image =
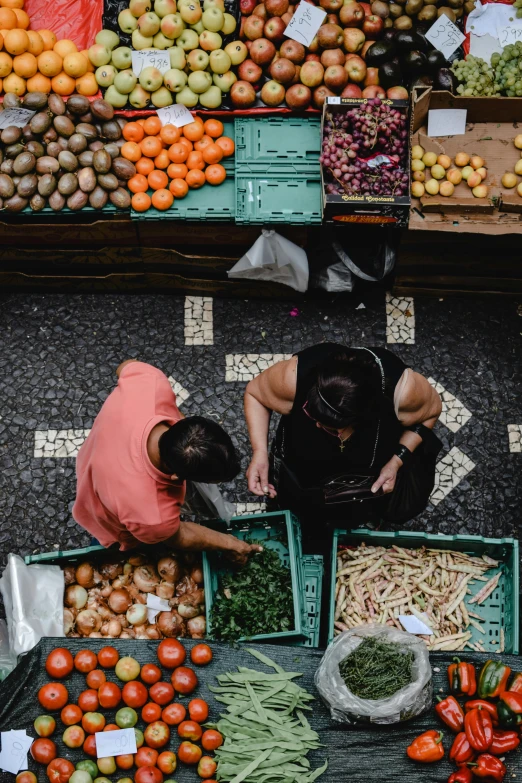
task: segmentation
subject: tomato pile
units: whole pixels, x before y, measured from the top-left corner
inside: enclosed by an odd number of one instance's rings
[[[202,726],[209,718],[209,706],[203,699],[191,697],[198,686],[198,678],[194,669],[186,665],[187,651],[177,639],[168,638],[159,643],[157,650],[158,664],[171,672],[170,682],[163,680],[162,668],[154,663],[139,664],[133,657],[122,657],[114,647],[105,646],[97,654],[89,649],[80,650],[74,657],[66,648],[56,648],[48,655],[45,665],[46,673],[54,680],[63,680],[75,671],[84,674],[86,686],[73,704],[66,684],[52,680],[38,690],[38,700],[43,709],[56,715],[41,714],[33,723],[38,737],[29,750],[35,762],[45,765],[50,783],[109,783],[111,774],[122,774],[117,783],[174,783],[169,780],[179,762],[195,767],[200,778],[213,783],[217,764],[208,753],[218,748],[223,742],[221,734],[213,729],[206,729]],[[96,759],[96,732],[135,728],[137,753]],[[52,738],[60,721],[63,727],[61,741],[69,749],[83,750],[85,758],[74,765],[69,759],[60,757],[56,743]],[[194,665],[207,665],[212,659],[212,650],[207,644],[201,643],[191,649],[190,658]],[[36,783],[37,779],[33,772],[26,771],[17,775],[17,783]],[[171,749],[176,735],[180,741],[178,749]],[[176,700],[191,696],[186,704]],[[137,727],[141,718],[143,729]],[[106,710],[114,711],[108,717]],[[135,770],[131,778],[129,770]]]

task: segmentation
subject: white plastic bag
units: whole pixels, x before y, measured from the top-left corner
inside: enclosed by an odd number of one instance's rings
[[[341,633],[328,647],[315,674],[315,684],[324,702],[329,708],[332,719],[342,723],[357,723],[362,722],[382,724],[391,724],[408,720],[421,714],[431,707],[432,700],[431,669],[428,650],[423,640],[390,626],[378,624],[369,624]],[[382,637],[383,641],[400,644],[402,648],[414,653],[413,673],[413,681],[387,699],[373,700],[362,699],[353,694],[346,686],[339,672],[339,664],[368,637]]]
[[[0,619],[0,682],[16,667],[16,657],[11,653],[10,649],[8,633],[6,622],[2,619]]]
[[[7,565],[0,580],[0,591],[2,595],[6,613],[11,654],[17,656],[32,649],[42,637],[63,637],[64,577],[63,572],[59,566],[40,565],[36,564],[27,566],[21,557],[10,553]]]
[[[261,235],[247,252],[227,274],[232,278],[246,278],[281,283],[287,285],[300,292],[304,292],[308,289],[309,272],[308,259],[305,251],[297,245],[271,230],[262,229]]]
[[[230,502],[225,500],[217,485],[198,482],[191,482],[199,494],[213,514],[220,519],[224,520],[229,528],[230,522],[235,513],[235,506]]]

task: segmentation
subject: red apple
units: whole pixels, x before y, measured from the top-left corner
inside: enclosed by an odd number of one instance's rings
[[[366,40],[364,43],[360,53],[361,57],[365,58],[367,50],[377,41],[373,40]]]
[[[269,16],[274,16],[281,17],[288,12],[289,4],[289,0],[265,0],[265,5]]]
[[[348,75],[344,66],[338,65],[332,65],[327,68],[324,74],[324,82],[327,87],[337,93],[341,92],[348,82]]]
[[[245,45],[248,51],[249,53],[250,51],[250,49],[253,42],[250,40],[246,39],[245,41]]]
[[[283,39],[286,26],[281,17],[273,17],[266,22],[264,26],[264,37],[276,43],[280,43]]]
[[[366,75],[364,81],[364,87],[375,85],[379,85],[379,69],[376,67],[369,67],[366,71]]]
[[[265,23],[267,21],[268,15],[264,3],[259,3],[255,8],[253,12],[253,14],[262,18]]]
[[[257,0],[240,0],[240,6],[241,14],[245,16],[252,14],[257,4]]]
[[[320,27],[317,35],[320,46],[324,49],[336,49],[343,45],[343,31],[339,25],[336,25],[327,23]]]
[[[366,16],[363,22],[362,29],[366,36],[370,36],[373,38],[377,38],[381,35],[384,28],[384,23],[382,18],[376,15],[372,15]]]
[[[308,53],[305,58],[305,62],[321,62],[321,60],[320,56],[314,53]]]
[[[260,66],[255,63],[250,59],[245,60],[239,65],[238,70],[239,80],[253,84],[258,82],[262,75],[262,70]]]
[[[341,93],[341,97],[350,98],[362,98],[362,93],[361,88],[354,84],[348,84]]]
[[[370,85],[372,86],[365,87],[362,92],[362,98],[385,98],[386,94],[385,90],[381,87],[376,85]]]
[[[321,85],[314,90],[313,95],[313,102],[316,109],[322,109],[324,103],[327,97],[333,97],[336,95],[331,90],[324,85]]]
[[[232,86],[229,94],[234,107],[242,109],[251,107],[256,102],[256,94],[252,85],[245,81],[240,80],[235,82]]]
[[[320,0],[320,6],[328,12],[338,12],[343,5],[344,0]]]
[[[347,52],[355,53],[361,50],[365,41],[365,36],[361,29],[355,28],[348,28],[344,30],[344,47]]]
[[[309,47],[308,46],[308,51],[312,53],[316,53],[318,52],[320,48],[318,38],[316,34],[312,40]]]
[[[369,3],[360,1],[362,2],[358,3],[360,4],[364,11],[366,17],[372,14],[371,7]]]
[[[241,40],[245,40],[244,26],[247,17],[242,15],[241,17],[239,34],[239,39]]]
[[[268,106],[272,107],[279,106],[285,100],[285,87],[281,84],[273,80],[270,80],[263,85],[260,95],[262,101]]]
[[[321,62],[325,68],[334,65],[344,64],[345,56],[341,48],[335,49],[328,49],[323,51],[321,55]]]
[[[386,92],[386,97],[390,99],[408,100],[409,96],[407,89],[401,86],[390,87]]]
[[[303,45],[291,39],[287,39],[280,47],[280,54],[281,56],[290,60],[295,64],[300,64],[304,61],[306,53],[305,49]]]
[[[251,15],[245,20],[244,29],[244,33],[247,38],[252,41],[261,38],[263,34],[264,23],[262,18],[256,15]]]
[[[303,67],[299,65],[295,65],[295,75],[293,81],[292,79],[292,84],[296,84],[300,83],[300,75],[301,67]]]
[[[300,80],[306,87],[315,88],[322,84],[325,71],[323,65],[317,62],[306,62],[301,66],[300,76]]]
[[[341,23],[346,27],[361,27],[365,17],[364,10],[360,4],[354,0],[345,4],[341,9],[339,15]]]
[[[259,38],[253,42],[250,52],[250,57],[257,65],[264,66],[269,64],[275,56],[276,52],[274,44],[266,38]]]
[[[367,71],[366,65],[363,59],[357,55],[352,55],[346,62],[344,67],[350,80],[355,83],[360,83],[364,81]]]
[[[339,18],[337,14],[328,13],[326,17],[324,23],[339,25]]]
[[[304,110],[309,107],[312,100],[312,94],[310,89],[306,86],[302,84],[297,84],[290,87],[286,92],[286,97],[285,95],[286,102],[289,108],[295,110]]]
[[[294,79],[296,71],[296,65],[287,59],[279,57],[278,59],[271,63],[269,70],[271,78],[282,85],[290,85]]]
[[[281,17],[285,24],[286,27],[290,22],[293,15],[288,12]]]

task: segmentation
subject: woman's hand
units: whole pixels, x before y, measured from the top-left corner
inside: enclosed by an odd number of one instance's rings
[[[402,466],[402,462],[395,454],[390,461],[383,467],[378,478],[370,490],[374,493],[378,491],[382,487],[384,494],[388,494],[394,491],[398,469]]]
[[[274,486],[268,482],[269,468],[269,460],[267,451],[254,451],[250,464],[246,472],[249,491],[258,496],[268,495],[270,498],[274,498],[277,494]]]

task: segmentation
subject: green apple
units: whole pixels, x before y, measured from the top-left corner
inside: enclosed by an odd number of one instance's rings
[[[206,71],[194,71],[188,75],[188,86],[195,94],[200,94],[208,90],[212,83],[212,77],[210,73]]]
[[[147,107],[150,101],[150,93],[142,88],[141,85],[137,84],[128,97],[129,103],[135,108],[141,109]]]
[[[229,92],[233,84],[237,81],[237,77],[231,70],[223,74],[214,73],[213,78],[213,82],[223,93]]]
[[[129,47],[122,46],[113,50],[111,64],[120,70],[131,68],[132,64],[132,53]]]
[[[223,12],[225,12],[225,9],[224,0],[204,0],[204,7],[203,5],[204,10],[207,10],[212,7],[216,7],[218,8]]]
[[[184,105],[189,108],[192,108],[196,106],[198,102],[198,95],[193,92],[189,87],[184,87],[176,96],[176,103]]]
[[[164,85],[157,90],[151,94],[151,102],[155,107],[160,108],[168,106],[173,104],[173,98],[171,93]]]
[[[120,12],[118,16],[118,24],[120,28],[123,32],[127,34],[131,34],[137,27],[137,20],[128,8]]]
[[[201,49],[195,49],[190,51],[187,57],[187,63],[191,71],[205,71],[209,64],[209,55]]]
[[[161,31],[164,36],[169,39],[175,39],[179,37],[185,28],[186,26],[179,13],[174,14],[170,14],[163,18],[161,22]]]
[[[133,15],[137,18],[151,10],[152,4],[151,0],[130,0],[129,9]]]
[[[154,12],[149,12],[144,14],[138,18],[138,27],[142,35],[146,37],[153,37],[160,29],[161,20]]]
[[[116,108],[123,108],[127,103],[128,98],[126,94],[121,93],[112,85],[105,91],[104,99],[111,105]]]
[[[109,64],[109,65],[100,66],[95,73],[95,77],[98,84],[102,87],[107,87],[111,86],[114,82],[117,71],[115,67]]]
[[[200,47],[206,51],[212,51],[221,48],[222,44],[222,37],[216,32],[205,30],[199,37],[199,43]]]
[[[180,92],[184,88],[187,83],[187,74],[183,71],[177,68],[172,68],[164,74],[164,84],[171,92],[176,93]]]
[[[130,94],[137,84],[137,78],[133,71],[128,69],[117,73],[114,79],[114,87],[122,94]]]
[[[207,91],[199,95],[199,103],[206,108],[216,108],[220,106],[222,101],[222,94],[220,89],[216,86],[212,85]]]
[[[151,93],[159,89],[163,83],[163,76],[159,70],[151,65],[142,70],[139,76],[139,83],[144,89]]]
[[[175,46],[168,49],[168,51],[170,58],[170,64],[172,69],[184,69],[186,65],[186,58],[185,51],[179,46]]]
[[[111,50],[118,46],[120,43],[119,35],[112,31],[106,29],[102,29],[95,37],[95,43],[104,46],[110,50]]]
[[[224,50],[230,58],[233,65],[239,65],[246,59],[248,54],[248,50],[246,46],[242,41],[237,40],[230,43],[226,46]]]
[[[170,14],[176,13],[176,4],[175,0],[155,0],[154,7],[154,11],[161,19]]]
[[[218,7],[212,7],[203,12],[202,21],[205,29],[215,32],[222,30],[224,22],[224,14]]]
[[[141,50],[149,48],[152,48],[153,41],[153,37],[147,37],[141,34],[141,33],[137,28],[132,34],[132,47],[136,50]]]
[[[204,28],[202,20],[200,19],[196,24],[190,25],[190,29],[194,30],[199,35],[203,32],[205,28]]]
[[[189,29],[185,29],[182,33],[177,39],[176,44],[186,51],[189,51],[198,48],[199,40],[198,34],[194,31]]]
[[[153,44],[154,48],[163,50],[168,48],[172,46],[173,41],[167,38],[160,32],[153,37]]]
[[[231,64],[231,60],[228,54],[222,49],[212,50],[209,58],[210,68],[213,73],[225,73],[230,70]]]
[[[195,2],[185,3],[179,7],[179,12],[181,17],[185,23],[189,24],[193,24],[197,23],[202,16],[202,10],[200,4]]]
[[[94,66],[98,67],[109,64],[111,60],[112,55],[111,50],[104,46],[100,44],[94,44],[89,48],[88,53],[89,59]]]
[[[232,34],[236,30],[237,24],[236,19],[230,13],[224,13],[224,21],[222,30],[222,34],[226,36]]]

